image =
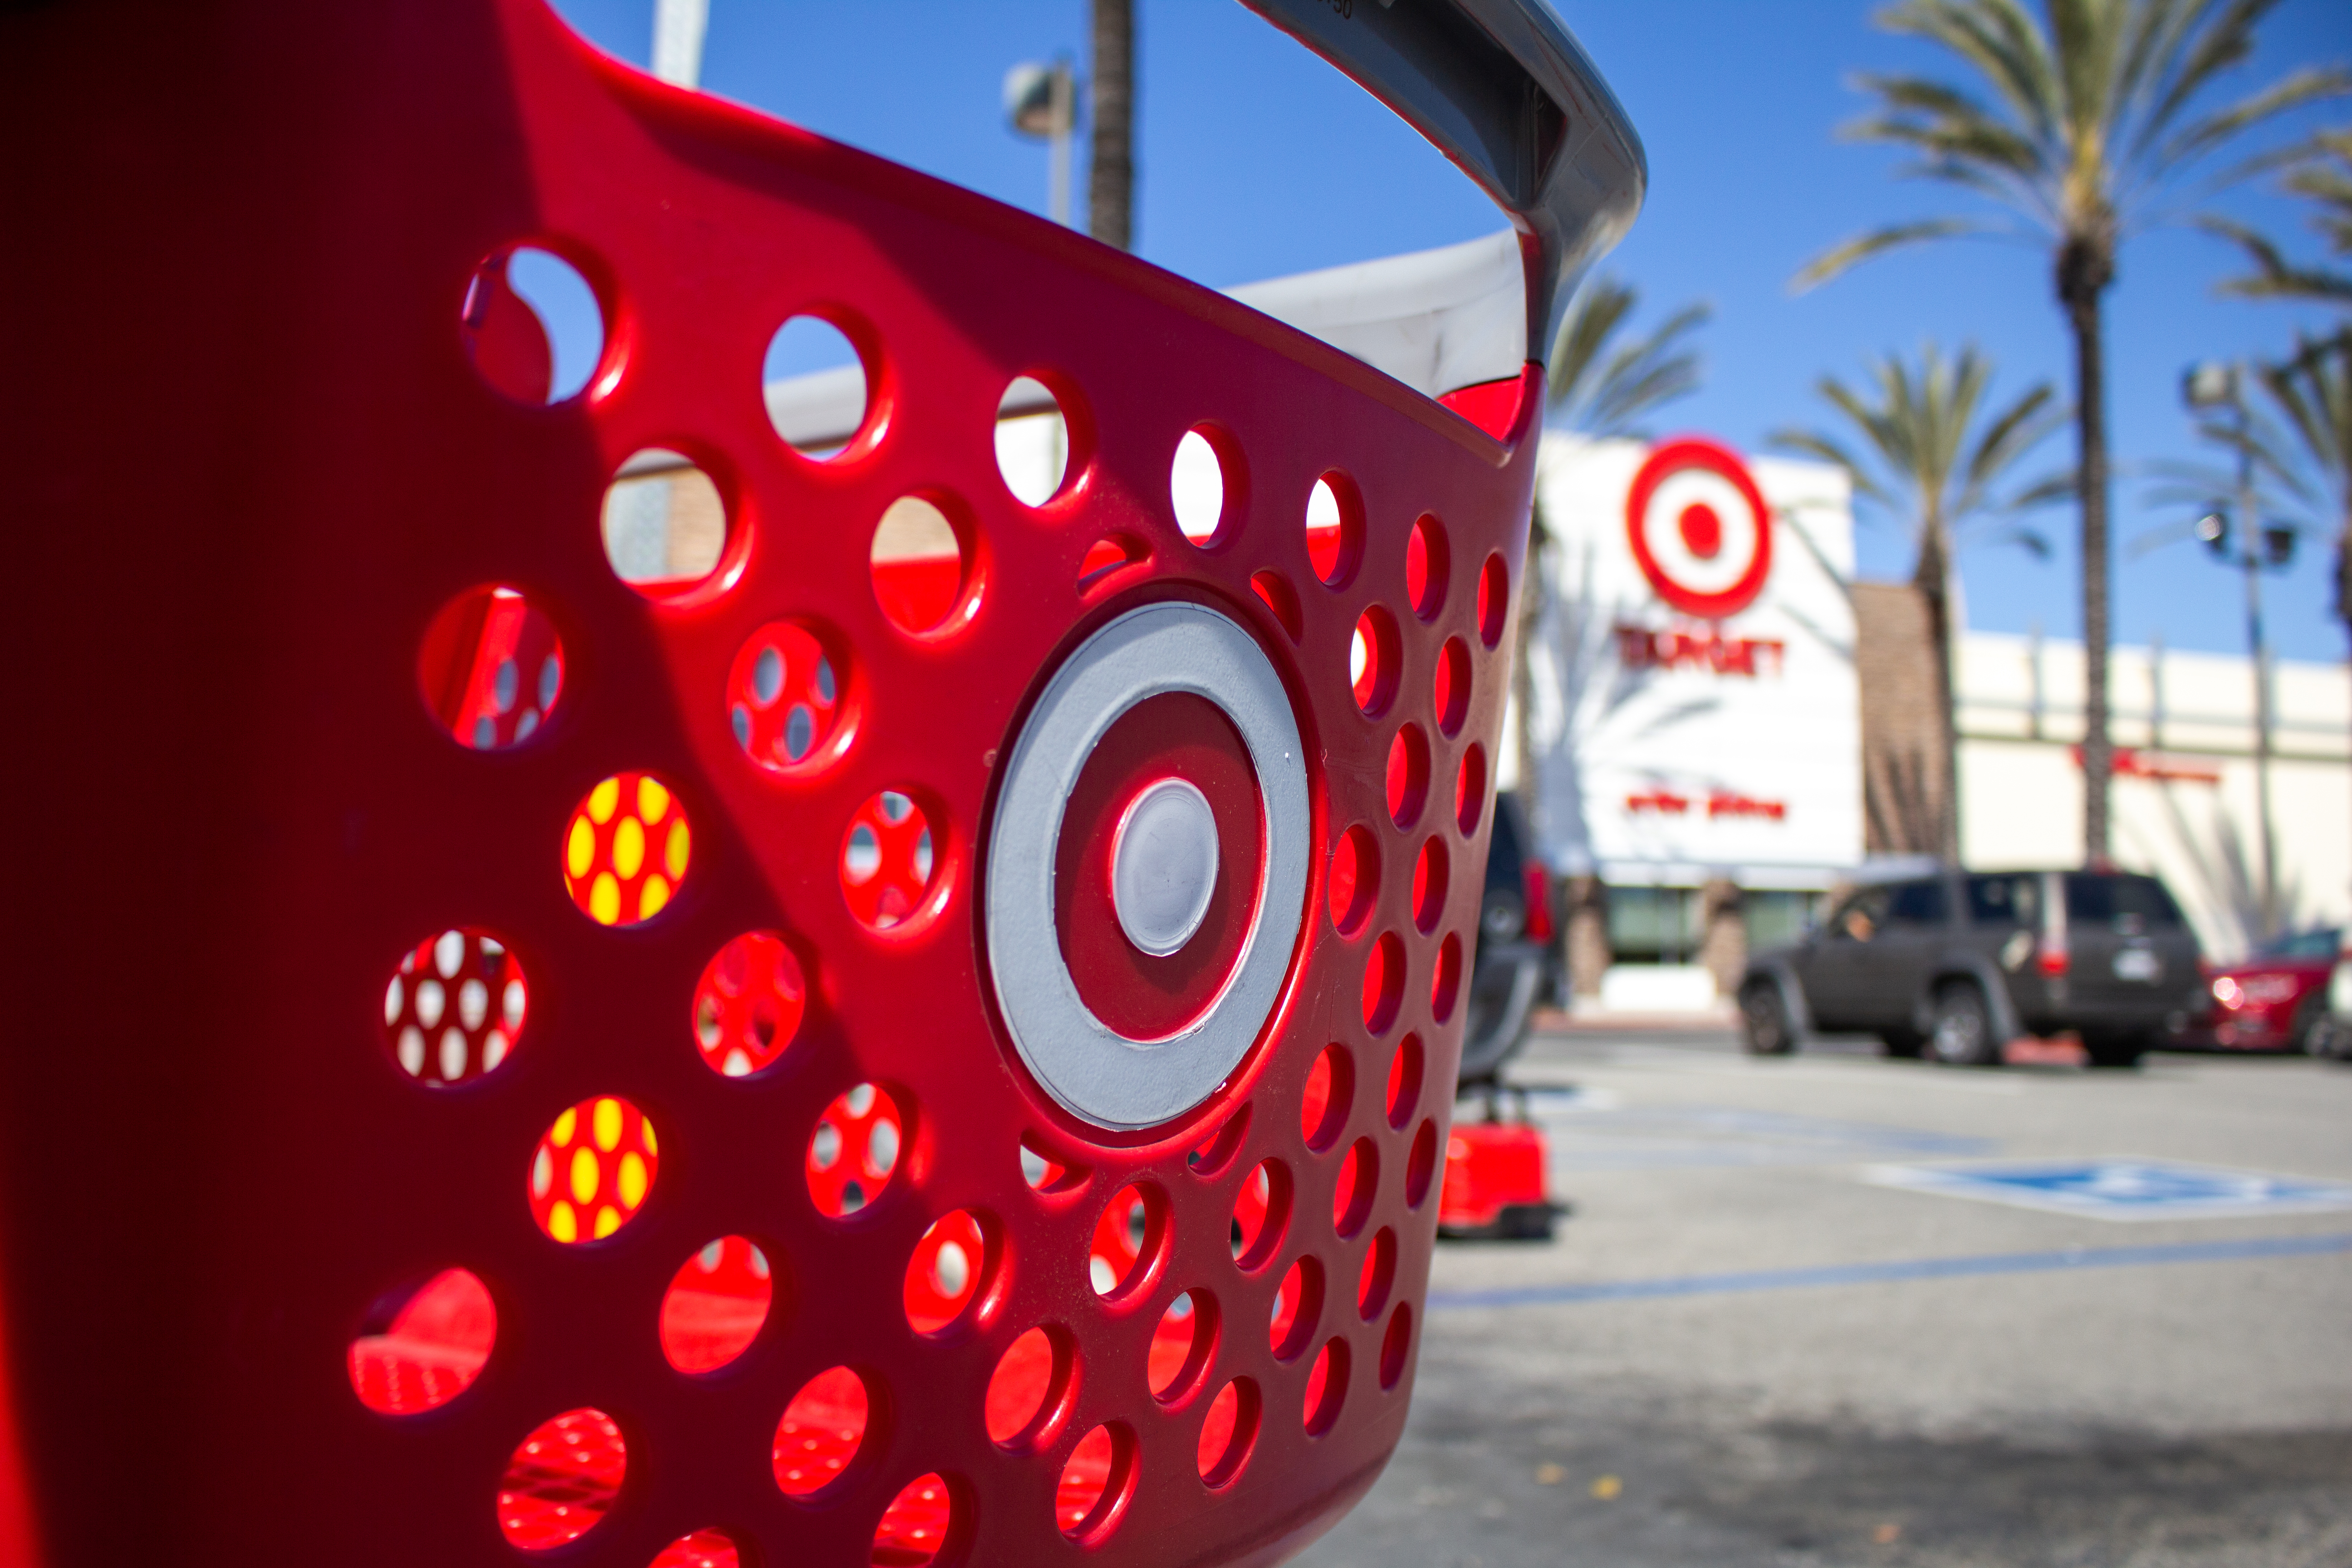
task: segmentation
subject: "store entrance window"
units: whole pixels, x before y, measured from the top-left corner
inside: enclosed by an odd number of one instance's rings
[[[1607,893],[1608,930],[1612,963],[1685,964],[1696,962],[1703,936],[1700,892],[1696,888],[1645,887],[1611,887]]]

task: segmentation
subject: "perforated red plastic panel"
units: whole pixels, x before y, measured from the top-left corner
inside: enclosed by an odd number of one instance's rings
[[[37,596],[10,618],[14,808],[28,839],[13,877],[11,1084],[0,1101],[7,1381],[46,1563],[515,1563],[569,1539],[562,1562],[763,1564],[1268,1563],[1298,1549],[1370,1486],[1400,1436],[1418,1342],[1530,489],[1538,377],[1472,400],[1506,441],[1283,325],[1061,228],[601,58],[532,0],[320,7],[257,1],[210,7],[50,5],[0,17],[11,211],[45,237],[11,256],[6,437]],[[1302,926],[1276,1005],[1241,1064],[1202,1105],[1148,1132],[1112,1135],[1069,1114],[1029,1076],[998,1017],[980,914],[994,789],[1032,700],[1074,647],[1117,614],[1167,597],[1206,604],[1247,629],[1279,674],[1305,744],[1312,843]],[[623,583],[599,533],[606,485],[644,447],[683,453],[715,481],[728,517],[720,568],[698,585]],[[861,434],[828,462],[781,441],[761,403],[762,352],[791,314],[825,316],[857,345],[873,397]],[[552,362],[498,272],[518,244],[566,258],[599,296],[606,346],[583,394],[541,408],[493,388],[546,384]],[[902,497],[928,499],[960,534],[959,596],[936,629],[902,630],[905,584],[868,563],[877,520]],[[1013,498],[992,447],[999,398],[1024,374],[1053,390],[1067,420],[1067,480],[1042,508]],[[1179,531],[1170,480],[1181,437],[1205,426],[1224,461],[1223,524],[1202,544]],[[1318,576],[1305,521],[1311,487],[1343,475],[1361,540]],[[788,1451],[839,1464],[814,1490],[782,1479]],[[1037,1414],[1000,1444],[992,1409],[1028,1399]],[[1329,887],[1332,848],[1354,827],[1345,888]]]

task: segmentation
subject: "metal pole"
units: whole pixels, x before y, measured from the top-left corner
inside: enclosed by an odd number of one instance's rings
[[[2245,397],[2243,370],[2241,366],[2232,377],[2232,395],[2238,418],[2240,440],[2238,460],[2239,561],[2244,576],[2247,616],[2254,687],[2254,752],[2261,880],[2258,890],[2259,939],[2266,942],[2277,932],[2276,863],[2270,787],[2271,715],[2267,659],[2259,584],[2263,560],[2258,549],[2260,526],[2255,494],[2249,411]]]
[[[698,89],[708,16],[708,0],[656,0],[652,70],[658,79],[689,89]]]

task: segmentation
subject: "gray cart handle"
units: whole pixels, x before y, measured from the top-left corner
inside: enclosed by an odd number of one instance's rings
[[[1648,182],[1645,155],[1630,122],[1599,72],[1545,0],[1243,0],[1381,99],[1475,179],[1508,215],[1519,235],[1525,269],[1528,354],[1543,363],[1568,296],[1587,268],[1622,237],[1639,210]]]

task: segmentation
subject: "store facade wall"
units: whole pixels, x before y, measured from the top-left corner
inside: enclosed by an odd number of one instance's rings
[[[1935,855],[1945,775],[1933,647],[1925,598],[1911,584],[1853,582],[1850,492],[1843,472],[1824,465],[1685,450],[1703,471],[1676,479],[1673,443],[1594,442],[1552,433],[1539,457],[1538,502],[1546,532],[1542,603],[1528,627],[1525,768],[1507,746],[1501,783],[1521,790],[1541,855],[1564,879],[1562,929],[1575,1005],[1605,1013],[1720,1013],[1748,951],[1797,938],[1838,886],[1918,868]],[[2235,960],[2255,941],[2260,878],[2252,662],[2242,657],[2125,647],[2111,653],[2116,863],[2161,875],[2190,916],[2210,957]],[[1968,631],[1957,647],[1958,836],[1963,862],[1986,868],[2062,868],[2081,863],[2082,658],[2079,644]],[[2352,681],[2341,665],[2275,664],[2271,809],[2281,924],[2297,930],[2352,923]],[[1753,500],[1721,471],[1727,462],[1747,476]]]
[[[1744,458],[1709,443],[1590,441],[1555,432],[1543,438],[1537,500],[1550,542],[1543,557],[1545,600],[1528,631],[1526,779],[1506,765],[1504,786],[1521,787],[1541,853],[1568,880],[1568,966],[1579,1005],[1619,1013],[1720,1011],[1750,948],[1795,937],[1832,885],[1852,875],[1864,856],[1860,676],[1857,672],[1850,484],[1841,469],[1816,463]]]
[[[2112,801],[2116,862],[2162,876],[2196,928],[2209,957],[2226,962],[2242,956],[2255,939],[2261,836],[2254,759],[2252,664],[2247,658],[2122,646],[2110,652],[2111,734],[2118,752]],[[1987,633],[1967,634],[1958,666],[1962,858],[1988,868],[2079,864],[2083,782],[2077,753],[2083,732],[2083,656],[2079,643]],[[2343,666],[2278,660],[2272,668],[2273,700],[2270,807],[2282,924],[2292,931],[2352,923],[2352,681]]]

